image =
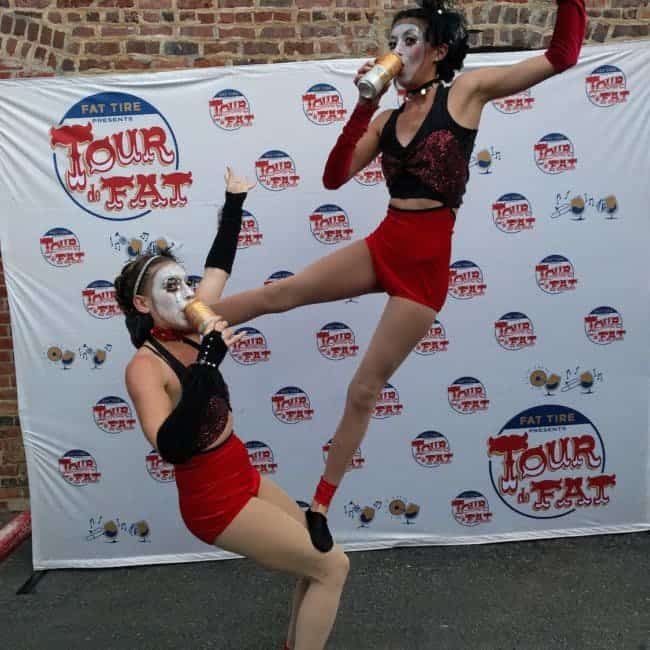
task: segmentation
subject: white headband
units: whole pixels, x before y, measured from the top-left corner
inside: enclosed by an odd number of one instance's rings
[[[160,255],[155,255],[148,259],[144,264],[136,280],[133,291],[133,297],[138,296],[138,291],[143,278],[148,268],[152,262],[158,258],[163,257]]]

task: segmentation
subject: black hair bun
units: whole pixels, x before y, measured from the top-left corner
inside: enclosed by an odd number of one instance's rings
[[[445,0],[418,0],[417,4],[423,9],[431,12],[440,13],[448,11],[447,1],[446,3]]]

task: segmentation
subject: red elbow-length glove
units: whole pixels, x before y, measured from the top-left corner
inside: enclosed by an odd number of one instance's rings
[[[323,184],[326,189],[337,189],[347,181],[356,145],[366,131],[376,108],[374,104],[360,102],[356,106],[330,154],[326,163],[323,175]]]
[[[555,28],[550,45],[545,54],[557,73],[561,73],[576,64],[585,35],[586,29],[586,13],[584,0],[557,0],[558,6]]]

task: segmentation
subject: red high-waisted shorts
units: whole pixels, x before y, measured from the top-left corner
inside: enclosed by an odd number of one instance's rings
[[[369,248],[378,282],[383,290],[391,296],[403,297],[427,306],[439,312],[444,304],[448,293],[451,244],[455,215],[452,209],[443,207],[426,210],[401,210],[389,206],[387,215],[377,228],[365,240]]]
[[[228,526],[249,501],[258,494],[260,483],[260,475],[250,461],[247,450],[242,441],[233,432],[225,442],[215,448],[193,456],[188,462],[174,466],[181,514],[185,524],[191,533],[208,544],[213,545],[216,539]]]

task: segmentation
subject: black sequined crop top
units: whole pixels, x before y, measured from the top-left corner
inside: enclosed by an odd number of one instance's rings
[[[219,371],[215,370],[219,377],[219,391],[211,396],[206,408],[199,421],[198,431],[194,434],[196,440],[193,453],[200,453],[216,441],[226,428],[231,410],[229,390]],[[164,360],[177,375],[182,386],[188,368],[182,363],[154,338],[150,336],[147,340],[151,350]],[[197,349],[201,348],[196,342],[184,337],[183,342]]]
[[[431,109],[414,137],[406,147],[402,146],[396,137],[396,122],[405,105],[392,112],[381,133],[379,147],[382,154],[382,168],[391,198],[426,198],[437,201],[450,208],[460,207],[469,176],[469,162],[477,131],[463,127],[456,123],[448,112],[447,101],[450,88],[439,84]]]

